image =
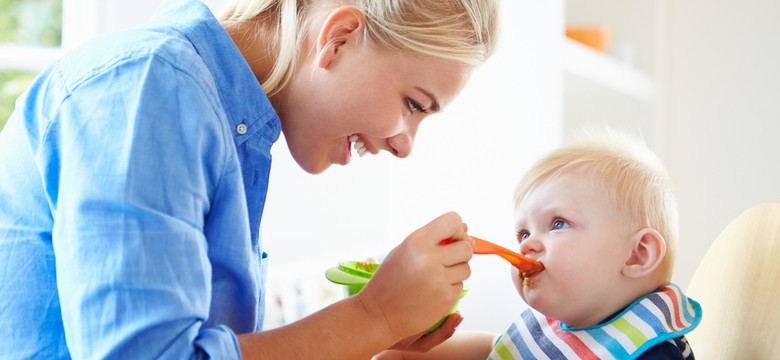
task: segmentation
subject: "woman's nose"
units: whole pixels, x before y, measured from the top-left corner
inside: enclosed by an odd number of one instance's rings
[[[411,154],[413,147],[417,128],[413,127],[408,129],[405,131],[393,136],[388,139],[389,151],[395,156],[399,158],[406,158]]]

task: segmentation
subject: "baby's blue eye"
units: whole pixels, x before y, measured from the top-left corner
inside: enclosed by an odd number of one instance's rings
[[[530,236],[530,233],[528,231],[522,230],[524,231],[518,231],[517,234],[517,240],[521,242],[526,239]]]
[[[566,226],[566,222],[563,220],[562,220],[558,219],[560,220],[555,220],[553,224],[553,229],[561,229],[565,227]]]

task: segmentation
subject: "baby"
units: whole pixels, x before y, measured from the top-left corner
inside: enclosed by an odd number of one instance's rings
[[[385,359],[694,359],[693,354],[684,336],[699,324],[702,312],[699,304],[685,296],[671,281],[677,235],[677,208],[670,181],[660,161],[641,141],[613,131],[590,133],[585,140],[559,148],[537,162],[519,182],[515,196],[516,229],[521,253],[545,264],[545,270],[525,277],[513,269],[513,277],[518,293],[530,307],[498,338],[486,333],[461,332],[427,353],[384,352],[376,358]]]

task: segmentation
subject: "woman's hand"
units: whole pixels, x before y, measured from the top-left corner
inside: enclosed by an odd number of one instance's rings
[[[456,312],[448,316],[444,323],[438,328],[432,332],[429,333],[425,332],[410,336],[401,340],[390,349],[397,350],[417,352],[426,352],[445,341],[453,335],[458,325],[462,322],[463,318],[460,313]]]
[[[440,216],[413,233],[390,253],[364,289],[356,295],[367,310],[383,320],[390,334],[399,342],[396,346],[402,345],[407,348],[412,344],[421,349],[433,347],[450,336],[454,327],[453,323],[459,316],[449,320],[443,328],[421,338],[423,332],[447,314],[458,299],[463,287],[463,281],[470,276],[470,268],[467,262],[471,259],[473,245],[466,233],[466,227],[458,214],[452,212]],[[452,240],[451,244],[441,245],[441,240]],[[407,338],[416,336],[412,342]],[[408,342],[404,345],[402,339]]]

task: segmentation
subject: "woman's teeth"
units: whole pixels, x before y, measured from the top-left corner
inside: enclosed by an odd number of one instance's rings
[[[365,145],[362,141],[359,141],[359,139],[357,135],[352,135],[347,139],[351,142],[354,143],[354,148],[357,152],[360,157],[363,157],[368,151]]]

